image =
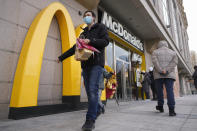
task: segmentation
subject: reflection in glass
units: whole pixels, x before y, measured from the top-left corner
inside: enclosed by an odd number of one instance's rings
[[[118,99],[121,100],[131,100],[132,98],[132,94],[133,92],[134,93],[134,97],[136,95],[133,91],[132,88],[132,86],[134,90],[135,86],[135,76],[136,62],[131,60],[134,56],[133,57],[134,52],[132,52],[130,53],[128,48],[126,48],[117,43],[113,41],[110,41],[110,42],[106,49],[106,64],[113,68],[114,69],[116,73],[117,83],[118,84],[117,88],[117,92],[116,94]]]
[[[112,68],[113,68],[113,45],[112,41],[110,41],[108,46],[107,47],[106,52],[107,60],[106,64]]]
[[[122,70],[123,65],[123,62],[116,60],[116,76],[118,85],[117,88],[117,97],[118,99],[122,99],[123,98],[123,94],[122,89],[123,91],[123,83],[124,85],[123,80],[123,76],[122,78],[123,74],[123,68]]]
[[[117,80],[118,84],[117,91],[117,97],[118,99],[122,99],[126,100],[127,99],[131,99],[132,94],[132,90],[130,82],[130,77],[129,73],[130,67],[129,69],[130,65],[129,56],[129,51],[125,50],[124,48],[117,45],[115,45],[115,50],[116,66]]]
[[[128,51],[124,49],[119,46],[116,45],[115,47],[115,51],[116,57],[117,58],[121,59],[127,62],[129,62],[129,52]]]

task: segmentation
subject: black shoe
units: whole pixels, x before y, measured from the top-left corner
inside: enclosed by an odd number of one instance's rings
[[[85,131],[92,131],[95,127],[95,121],[93,120],[86,120],[86,121],[82,127],[82,130]]]
[[[161,113],[164,112],[163,106],[156,106],[156,110],[160,111]]]
[[[173,108],[173,110],[169,110],[169,116],[176,116],[176,114],[174,110]]]

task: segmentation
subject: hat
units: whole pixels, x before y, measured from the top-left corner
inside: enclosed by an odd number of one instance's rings
[[[149,71],[153,71],[153,67],[149,67]]]

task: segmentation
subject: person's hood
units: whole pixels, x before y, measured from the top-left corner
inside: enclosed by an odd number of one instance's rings
[[[165,41],[160,41],[158,45],[158,48],[167,47],[168,49],[168,43]]]

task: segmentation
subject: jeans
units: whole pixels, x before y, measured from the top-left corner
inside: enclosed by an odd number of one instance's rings
[[[82,75],[83,75],[85,87],[88,99],[88,110],[86,116],[86,120],[95,120],[97,115],[98,101],[98,97],[99,81],[101,76],[103,72],[103,68],[100,66],[96,65],[88,68],[83,69]]]
[[[104,107],[104,105],[101,100],[102,90],[103,89],[99,89],[98,94],[98,108],[97,112],[100,113],[102,108]]]
[[[158,97],[157,95],[158,99],[158,106],[162,106],[164,105],[163,90],[163,86],[164,84],[167,92],[167,104],[169,108],[170,109],[174,109],[175,105],[174,93],[173,90],[174,80],[169,78],[162,78],[160,79],[156,79],[155,81],[155,85],[158,90],[157,93]]]
[[[153,100],[157,99],[157,90],[155,86],[155,82],[154,81],[151,85],[151,88],[153,96]]]

